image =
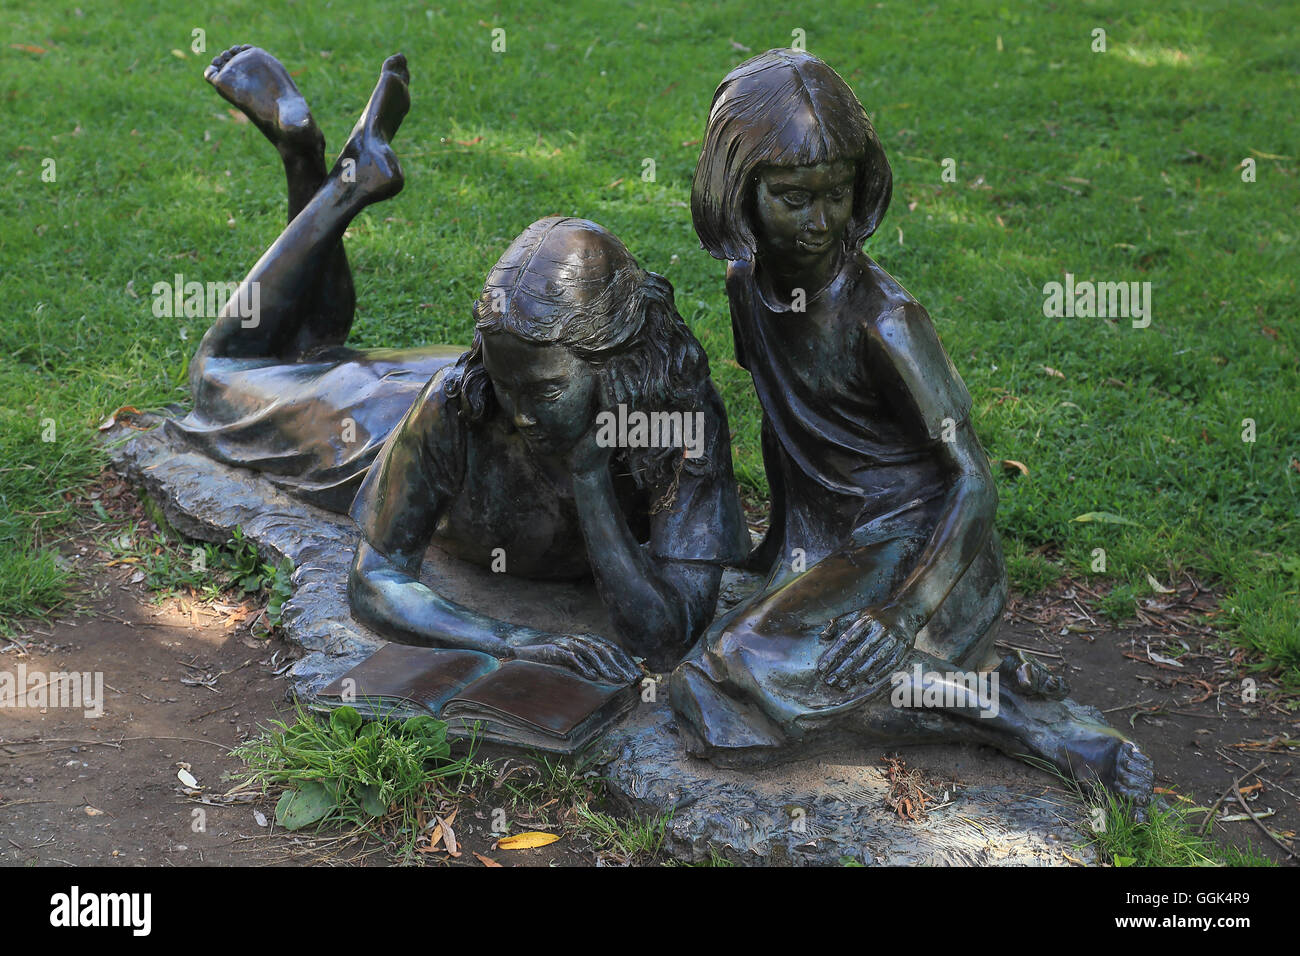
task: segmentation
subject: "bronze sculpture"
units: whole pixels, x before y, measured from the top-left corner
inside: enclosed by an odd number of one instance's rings
[[[971,400],[920,303],[860,249],[886,212],[893,186],[890,167],[865,111],[843,79],[819,59],[802,52],[774,49],[738,65],[715,91],[693,187],[691,212],[704,249],[725,261],[737,360],[750,371],[763,412],[762,449],[772,495],[772,528],[749,562],[769,576],[760,592],[715,622],[671,679],[671,697],[693,752],[720,763],[745,764],[779,760],[841,735],[897,744],[936,740],[981,742],[1044,760],[1081,780],[1094,780],[1141,803],[1151,795],[1152,764],[1133,742],[1066,705],[1063,684],[1042,668],[1015,659],[998,664],[992,643],[1007,591],[995,520],[997,497],[988,462],[970,423]],[[900,693],[947,701],[947,706],[895,707]],[[960,675],[985,676],[995,689],[993,696],[976,695]]]
[[[324,174],[323,141],[288,73],[266,51],[241,45],[217,57],[207,75],[227,99],[246,111],[282,153],[289,182],[289,224],[245,278],[240,291],[257,282],[261,312],[251,322],[229,303],[208,331],[189,366],[195,411],[170,427],[215,459],[261,471],[294,493],[334,511],[351,511],[363,532],[349,586],[354,616],[401,642],[472,649],[567,667],[587,677],[626,681],[638,673],[628,653],[669,668],[709,622],[716,602],[722,564],[742,559],[749,546],[732,472],[726,412],[708,376],[708,359],[677,313],[668,281],[641,268],[618,239],[594,222],[569,218],[540,219],[525,230],[491,271],[477,306],[473,348],[358,350],[343,347],[355,303],[342,246],[343,230],[364,207],[398,193],[404,179],[389,143],[409,107],[408,73],[401,55],[387,59],[369,103],[333,168]],[[502,559],[509,573],[558,579],[592,574],[617,630],[616,635],[556,634],[502,622],[449,601],[417,580],[424,550],[434,536],[449,552],[486,565]],[[616,408],[699,416],[698,455],[677,444],[621,447],[599,435],[600,413]]]
[[[994,521],[997,492],[970,420],[971,399],[919,303],[860,249],[885,214],[893,186],[889,164],[861,105],[835,71],[808,54],[772,50],[737,67],[715,93],[692,195],[693,219],[705,249],[725,261],[737,360],[751,372],[763,413],[763,455],[773,499],[773,523],[762,544],[749,554],[731,467],[727,422],[702,350],[677,314],[667,280],[642,270],[614,235],[587,220],[548,217],[526,228],[493,268],[476,303],[473,347],[361,351],[345,347],[355,299],[341,237],[353,216],[402,189],[402,171],[389,144],[409,105],[405,62],[393,56],[338,161],[326,172],[322,138],[287,72],[262,49],[236,46],[214,60],[207,78],[273,141],[285,162],[290,222],[243,282],[261,290],[253,322],[229,305],[205,336],[189,368],[195,412],[167,426],[221,461],[258,469],[297,495],[355,518],[362,532],[348,587],[354,615],[401,642],[462,648],[567,667],[589,678],[627,681],[636,674],[630,653],[666,670],[704,633],[671,677],[671,699],[691,751],[723,764],[781,760],[846,735],[879,742],[973,741],[1032,757],[1143,803],[1151,793],[1151,763],[1134,744],[1064,699],[1065,685],[1040,667],[993,653],[1007,585]],[[611,636],[558,634],[507,624],[449,601],[418,580],[424,549],[433,537],[465,559],[487,565],[504,556],[509,573],[558,578],[591,574],[615,625]],[[674,445],[620,447],[601,437],[600,417],[629,409],[704,417],[700,455]],[[760,592],[711,623],[724,563],[768,572]],[[939,704],[896,707],[900,690]],[[992,681],[991,695],[963,683],[963,673]]]

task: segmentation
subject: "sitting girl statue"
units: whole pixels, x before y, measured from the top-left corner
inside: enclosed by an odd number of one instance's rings
[[[989,743],[1010,754],[1037,758],[1082,781],[1096,781],[1141,804],[1150,798],[1153,772],[1148,758],[1091,710],[1065,700],[1063,683],[1035,664],[994,657],[994,634],[1006,599],[1006,577],[994,522],[998,494],[970,420],[971,400],[922,305],[860,248],[884,216],[892,191],[892,172],[866,113],[844,80],[819,59],[805,53],[775,49],[739,65],[721,82],[713,101],[693,185],[692,210],[697,232],[707,252],[728,262],[726,280],[738,363],[750,371],[762,410],[762,451],[772,498],[771,528],[750,563],[768,575],[760,591],[715,622],[671,678],[671,698],[693,752],[724,764],[748,764],[788,757],[845,734],[886,745],[944,740]]]
[[[525,229],[491,271],[475,309],[473,347],[364,350],[344,348],[355,302],[342,243],[344,229],[363,208],[400,191],[403,173],[389,144],[409,106],[407,70],[400,55],[387,59],[370,102],[331,171],[324,172],[323,139],[284,67],[262,49],[238,46],[216,58],[207,78],[266,134],[282,153],[289,181],[289,224],[253,268],[203,339],[189,369],[195,411],[167,426],[217,460],[260,471],[296,495],[354,517],[362,531],[348,586],[353,615],[391,639],[407,643],[471,649],[565,666],[586,677],[624,682],[637,676],[632,654],[658,669],[672,667],[712,618],[724,563],[743,561],[749,544],[733,476],[726,411],[709,377],[707,357],[675,309],[668,280],[642,269],[618,239],[596,223],[572,218],[543,218]],[[562,634],[506,623],[447,599],[418,580],[424,551],[435,537],[447,551],[488,567],[500,555],[509,574],[556,579],[592,576],[616,632],[610,635]],[[619,409],[673,415],[700,423],[692,444],[619,440],[601,425]],[[241,315],[248,288],[258,288],[259,315]]]

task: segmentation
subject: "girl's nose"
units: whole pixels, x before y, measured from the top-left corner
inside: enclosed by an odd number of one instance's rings
[[[817,202],[811,208],[808,219],[805,224],[805,229],[810,232],[819,233],[824,233],[827,229],[827,218],[822,202]]]
[[[513,418],[513,423],[516,428],[525,428],[530,427],[536,424],[536,419],[532,416],[521,410],[517,410]]]

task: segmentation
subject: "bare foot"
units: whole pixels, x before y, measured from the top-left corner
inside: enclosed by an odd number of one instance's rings
[[[205,71],[204,76],[225,99],[244,113],[281,152],[317,154],[323,151],[324,141],[305,100],[282,64],[264,49],[247,45],[237,45],[219,54]]]
[[[1017,651],[1004,658],[997,670],[1001,679],[1007,681],[1010,687],[1024,697],[1052,700],[1059,700],[1068,696],[1069,686],[1064,677],[1054,674],[1039,661]]]
[[[1142,809],[1153,799],[1154,773],[1152,761],[1134,742],[1126,739],[1108,727],[1079,723],[1075,725],[1076,733],[1062,745],[1057,758],[1058,767],[1084,784],[1100,785],[1117,796],[1131,801],[1137,809],[1140,820],[1144,815]]]
[[[390,57],[384,62],[379,80],[366,107],[343,148],[329,178],[345,183],[355,183],[365,202],[375,202],[395,195],[404,186],[404,176],[395,154],[389,145],[409,108],[409,75],[404,56],[398,54]]]

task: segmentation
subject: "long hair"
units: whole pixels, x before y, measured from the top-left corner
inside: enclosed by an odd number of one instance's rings
[[[707,356],[674,307],[673,288],[666,278],[641,268],[619,240],[604,228],[586,220],[552,217],[536,221],[517,238],[491,272],[474,307],[475,329],[472,346],[446,374],[446,395],[458,400],[459,414],[469,423],[481,423],[499,407],[481,356],[484,334],[507,333],[529,343],[561,345],[596,369],[605,406],[688,412],[696,409],[702,383],[710,376]],[[682,467],[694,472],[704,467],[702,459],[685,459],[681,448],[627,448],[619,451],[639,489],[672,488]],[[512,309],[509,304],[521,295],[547,306],[543,309]]]
[[[863,107],[845,81],[820,59],[804,52],[775,48],[743,62],[726,76],[715,92],[693,183],[691,201],[692,219],[703,248],[716,258],[734,261],[754,259],[756,242],[751,220],[754,186],[764,166],[808,166],[844,160],[856,165],[853,214],[843,240],[855,250],[875,231],[885,213],[892,194],[892,170]]]

